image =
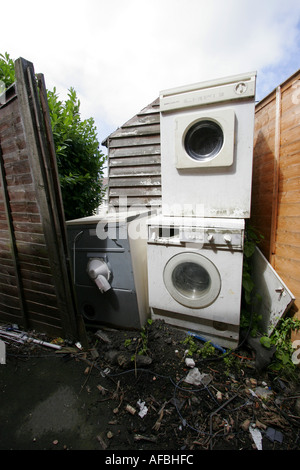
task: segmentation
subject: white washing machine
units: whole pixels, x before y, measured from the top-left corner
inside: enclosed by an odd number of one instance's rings
[[[238,345],[239,337],[243,261],[244,225],[244,219],[219,219],[164,216],[160,215],[150,219],[148,223],[148,293],[152,319],[162,318],[168,323],[184,329],[200,332],[205,337],[226,348],[233,348]]]
[[[204,217],[250,218],[252,174],[256,72],[245,74],[164,91],[160,92],[160,109],[162,196],[162,214],[167,215],[200,215]]]

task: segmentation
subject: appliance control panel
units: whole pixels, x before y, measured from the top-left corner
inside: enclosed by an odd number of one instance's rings
[[[180,245],[190,243],[201,244],[202,246],[214,248],[221,247],[224,249],[242,249],[244,242],[244,230],[239,230],[219,228],[210,228],[198,226],[149,226],[148,243],[156,243],[170,245]]]
[[[244,231],[239,231],[241,230],[236,231],[232,230],[228,231],[223,229],[222,230],[210,229],[205,229],[205,243],[208,243],[212,245],[234,247],[243,247],[244,237]]]
[[[203,228],[196,227],[192,228],[191,227],[185,228],[187,227],[181,227],[179,233],[179,239],[181,243],[188,242],[197,243],[201,243],[203,244],[205,240],[205,236]]]

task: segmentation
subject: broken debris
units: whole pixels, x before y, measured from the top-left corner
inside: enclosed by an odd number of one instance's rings
[[[187,367],[194,368],[195,366],[195,361],[191,358],[185,358],[185,365],[186,363]]]
[[[50,343],[37,338],[33,336],[29,336],[26,332],[20,330],[16,327],[8,327],[4,327],[0,328],[0,337],[5,341],[10,341],[15,342],[20,344],[31,343],[37,344],[43,346],[54,349],[58,350],[63,347],[55,342]]]
[[[145,402],[143,402],[140,400],[138,400],[137,405],[138,406],[140,410],[138,414],[141,418],[143,418],[147,415],[148,409],[146,405],[145,406]]]
[[[255,425],[251,424],[249,428],[249,431],[251,435],[257,450],[262,450],[262,436],[261,432]]]
[[[187,383],[198,386],[201,385],[206,386],[211,382],[212,378],[213,377],[209,374],[205,373],[200,373],[199,369],[195,366],[187,375],[184,380]]]
[[[176,450],[213,449],[300,449],[299,416],[299,403],[300,389],[284,380],[266,372],[261,376],[255,366],[255,359],[247,349],[239,354],[226,355],[231,360],[226,363],[218,350],[212,360],[202,358],[196,354],[188,358],[185,354],[185,334],[161,322],[153,322],[147,333],[147,355],[150,367],[139,367],[131,357],[126,367],[117,357],[129,357],[135,352],[137,332],[105,331],[107,342],[94,335],[91,347],[86,352],[74,347],[68,356],[77,364],[87,363],[80,368],[82,381],[79,398],[86,401],[80,412],[87,412],[88,430],[93,418],[97,426],[93,435],[95,449],[162,449]],[[172,338],[172,348],[166,347],[165,337]],[[133,345],[131,351],[124,345],[125,340]],[[26,343],[13,343],[27,350]],[[39,435],[36,440],[35,447],[40,441]],[[60,359],[65,356],[54,354]]]
[[[281,444],[283,441],[283,434],[279,431],[273,428],[269,427],[268,427],[266,431],[265,436],[272,442],[278,442]]]

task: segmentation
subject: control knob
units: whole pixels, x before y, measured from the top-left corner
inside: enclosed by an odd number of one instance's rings
[[[225,234],[224,237],[225,242],[227,243],[231,243],[232,239],[230,235],[229,234]]]

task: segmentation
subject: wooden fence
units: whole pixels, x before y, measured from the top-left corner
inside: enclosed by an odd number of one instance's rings
[[[77,312],[76,298],[74,292],[69,259],[64,216],[46,93],[43,75],[35,75],[33,64],[21,58],[15,62],[16,81],[1,98],[0,103],[0,256],[0,323],[16,323],[22,327],[44,332],[50,335],[59,335],[69,339],[86,343],[84,323]]]
[[[256,226],[264,238],[261,248],[264,254],[281,278],[296,297],[295,306],[299,311],[300,286],[300,146],[300,71],[298,71],[257,104],[255,116],[254,158],[252,207],[251,223]]]

